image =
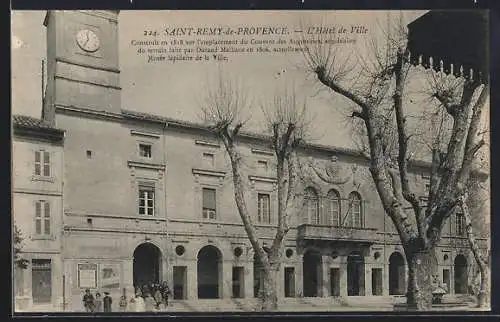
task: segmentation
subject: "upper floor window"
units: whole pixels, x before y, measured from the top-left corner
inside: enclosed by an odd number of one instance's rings
[[[328,216],[326,216],[325,224],[329,224],[334,226],[338,226],[339,224],[339,220],[341,213],[341,206],[340,197],[339,193],[335,190],[334,191],[333,189],[328,192],[327,197],[328,208],[327,206],[328,214]]]
[[[456,216],[456,234],[460,236],[463,235],[465,235],[465,218],[464,214],[460,213],[457,213]]]
[[[266,223],[268,224],[271,222],[270,217],[270,196],[269,194],[259,193],[258,196],[258,222],[262,223]]]
[[[155,214],[155,194],[154,187],[150,186],[140,186],[139,189],[139,215],[145,215],[154,216]]]
[[[143,143],[139,144],[139,154],[141,157],[150,158],[151,158],[152,154],[151,144],[141,144]]]
[[[203,188],[202,191],[202,214],[204,219],[216,219],[216,189],[210,188]]]
[[[203,165],[206,167],[210,168],[214,168],[215,166],[215,155],[212,153],[203,153],[202,157],[203,161]]]
[[[313,224],[319,224],[319,201],[317,191],[310,187],[307,187],[304,194],[304,199],[306,210],[307,215],[308,223]]]
[[[348,203],[349,201],[348,215],[346,219],[345,225],[351,227],[362,227],[362,203],[361,196],[356,192],[352,192],[349,194]]]
[[[257,163],[257,170],[261,172],[262,173],[266,173],[268,170],[268,162],[264,160],[258,160]]]
[[[37,151],[35,151],[35,175],[42,176],[50,176],[50,156],[49,152],[41,150]]]
[[[41,200],[36,202],[35,207],[35,231],[37,235],[50,235],[51,228],[50,221],[50,204],[46,201]]]

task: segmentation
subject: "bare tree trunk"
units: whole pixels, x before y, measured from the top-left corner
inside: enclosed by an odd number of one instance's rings
[[[407,303],[410,309],[421,311],[430,310],[432,302],[432,286],[431,286],[433,274],[437,271],[437,260],[434,248],[423,251],[415,251],[408,247],[405,247],[405,252],[408,264],[408,287],[406,296],[407,298]]]
[[[489,299],[490,295],[489,288],[490,288],[489,283],[490,275],[488,262],[482,254],[476,239],[474,236],[472,229],[472,222],[468,206],[465,201],[467,197],[467,193],[460,199],[460,203],[465,220],[466,230],[469,246],[477,263],[479,267],[480,273],[480,287],[477,296],[477,307],[487,307],[489,304]]]
[[[262,300],[261,307],[261,311],[276,311],[278,308],[277,280],[278,273],[280,266],[279,264],[270,265],[269,270],[264,270],[263,279],[262,293],[261,302]]]

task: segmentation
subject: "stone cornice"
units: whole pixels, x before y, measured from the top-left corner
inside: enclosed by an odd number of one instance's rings
[[[193,174],[196,175],[210,176],[222,178],[225,177],[226,173],[225,171],[219,171],[213,170],[201,169],[193,168],[192,171]]]
[[[155,170],[164,170],[166,166],[165,164],[157,164],[141,162],[129,160],[127,163],[129,167],[143,168]]]
[[[257,181],[271,183],[276,183],[277,181],[277,179],[273,177],[268,177],[252,175],[249,175],[248,177],[250,181]]]

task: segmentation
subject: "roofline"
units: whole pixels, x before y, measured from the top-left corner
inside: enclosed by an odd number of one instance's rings
[[[170,118],[127,110],[122,109],[122,114],[124,118],[139,120],[143,120],[158,124],[159,123],[163,124],[167,127],[175,127],[199,130],[210,133],[215,134],[208,126],[198,123],[172,119]],[[353,149],[331,146],[313,143],[304,143],[299,146],[302,149],[312,149],[320,152],[333,154],[337,153],[360,158],[366,161],[370,161],[368,157],[364,155],[361,151]],[[271,136],[259,134],[252,132],[243,131],[239,133],[239,138],[261,141],[271,141]],[[410,161],[409,166],[413,168],[422,168],[429,171],[431,167],[431,162],[419,160]],[[486,171],[474,170],[473,174],[483,177],[488,177],[489,175]]]

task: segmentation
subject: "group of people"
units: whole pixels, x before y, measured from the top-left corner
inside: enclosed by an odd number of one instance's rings
[[[168,298],[172,294],[166,281],[156,284],[154,283],[146,284],[141,287],[135,287],[135,295],[131,298],[129,303],[125,294],[121,296],[119,303],[120,312],[130,311],[134,312],[150,312],[155,310],[159,310],[168,306]],[[96,291],[95,296],[87,288],[82,300],[86,312],[112,312],[112,299],[109,294],[109,292],[104,292],[104,297],[102,298],[100,293]]]
[[[163,281],[163,282],[155,284],[156,283],[146,284],[141,287],[137,286],[135,289],[135,297],[131,299],[131,311],[141,312],[148,311],[148,312],[162,309],[162,305],[165,309],[168,305],[168,299],[171,294],[171,292],[167,282]]]
[[[104,292],[104,297],[102,298],[100,293],[96,292],[95,296],[91,293],[89,289],[86,289],[83,298],[83,304],[86,312],[111,312],[112,300],[108,292]]]

